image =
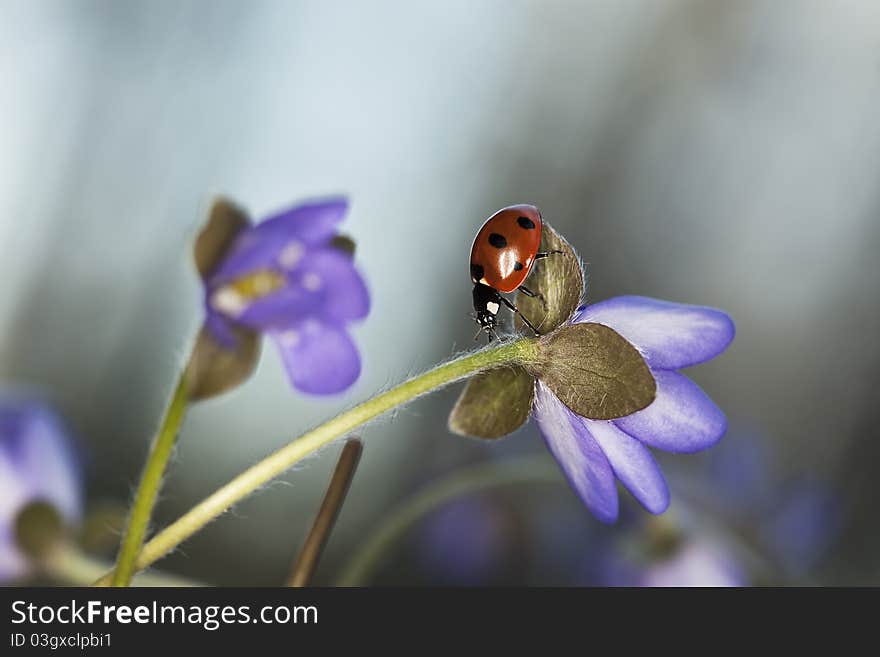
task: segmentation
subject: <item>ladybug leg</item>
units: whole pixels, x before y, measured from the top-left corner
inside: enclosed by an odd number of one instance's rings
[[[540,334],[530,321],[525,317],[515,305],[503,296],[499,294],[498,297],[510,310],[518,315],[528,327],[532,330],[536,337],[540,336]]]
[[[558,250],[552,250],[554,251],[542,252],[538,252],[535,256],[534,260],[538,260],[546,258],[554,254],[561,254],[565,252]]]
[[[487,337],[487,344],[491,344],[493,340],[499,340],[497,332],[492,328],[486,328],[480,327],[474,337],[474,341],[477,341],[481,335],[485,333]]]
[[[537,298],[541,303],[546,311],[547,306],[546,301],[543,294],[534,292],[530,290],[524,286],[519,286],[518,290],[528,297]]]

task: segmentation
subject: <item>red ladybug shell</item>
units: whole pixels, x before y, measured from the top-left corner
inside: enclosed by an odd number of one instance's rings
[[[470,260],[471,279],[475,283],[481,283],[504,293],[512,292],[520,286],[528,275],[533,265],[541,243],[542,221],[540,211],[533,205],[515,205],[500,210],[487,219],[477,234],[473,243]]]

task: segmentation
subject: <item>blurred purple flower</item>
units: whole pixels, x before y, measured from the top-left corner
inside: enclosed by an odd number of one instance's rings
[[[335,394],[351,386],[361,373],[360,355],[347,330],[347,324],[368,315],[370,303],[366,286],[348,254],[332,245],[337,225],[345,216],[348,205],[344,198],[301,203],[240,232],[221,262],[208,276],[205,288],[206,326],[220,344],[233,349],[237,341],[230,325],[237,324],[271,336],[278,347],[292,385],[300,391],[315,394]]]
[[[774,472],[773,464],[776,459],[769,448],[774,442],[770,437],[754,431],[741,431],[730,437],[721,448],[712,454],[707,472],[697,478],[694,496],[711,504],[713,513],[755,528],[760,550],[783,566],[790,576],[802,576],[810,572],[828,552],[840,529],[840,501],[836,493],[826,482],[808,475],[791,479]]]
[[[775,501],[779,492],[770,467],[769,440],[767,436],[741,431],[731,432],[727,440],[709,455],[707,468],[703,470],[697,478],[697,483],[702,489],[698,495],[708,495],[708,499],[716,501],[724,513],[743,521],[768,513],[768,509]],[[681,475],[685,479],[694,479],[693,472]]]
[[[473,496],[449,503],[432,513],[425,521],[418,535],[418,554],[422,566],[436,578],[445,583],[459,585],[486,585],[498,573],[500,563],[504,561],[508,546],[505,523],[497,506],[481,497]]]
[[[803,575],[811,571],[828,551],[836,538],[840,528],[839,513],[839,499],[824,485],[815,481],[802,481],[788,488],[774,514],[763,524],[762,533],[767,544],[778,559],[782,560],[789,571],[795,575]]]
[[[596,517],[605,522],[614,522],[618,516],[617,478],[649,512],[659,514],[669,505],[669,492],[664,478],[648,447],[679,453],[691,453],[713,446],[726,432],[726,419],[722,412],[697,385],[677,370],[710,360],[725,350],[735,336],[734,324],[728,315],[716,309],[674,303],[637,296],[625,296],[579,308],[572,321],[600,323],[612,328],[640,351],[656,380],[656,398],[647,408],[625,417],[610,421],[589,420],[573,413],[538,379],[533,414],[549,449],[559,463],[573,488]]]
[[[676,519],[633,518],[623,533],[598,536],[585,545],[587,552],[577,565],[573,564],[569,567],[580,583],[591,586],[622,587],[740,587],[750,585],[749,573],[742,563],[736,544],[724,533],[717,534],[699,526],[683,528]]]
[[[740,587],[748,585],[748,580],[744,571],[738,562],[721,545],[702,539],[684,540],[673,554],[665,558],[656,560],[635,572],[633,585],[647,587]]]
[[[57,416],[43,404],[6,399],[0,401],[0,583],[25,576],[29,569],[28,558],[19,550],[16,540],[16,523],[19,513],[31,504],[43,502],[50,505],[69,524],[74,524],[81,518],[83,499],[82,483],[77,461],[67,434]]]

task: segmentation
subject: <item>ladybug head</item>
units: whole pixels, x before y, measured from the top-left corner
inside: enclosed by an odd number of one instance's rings
[[[480,329],[477,335],[481,332],[485,331],[491,339],[495,332],[497,325],[497,316],[502,300],[498,292],[494,289],[481,283],[476,283],[473,289],[473,298],[475,313],[474,318]]]

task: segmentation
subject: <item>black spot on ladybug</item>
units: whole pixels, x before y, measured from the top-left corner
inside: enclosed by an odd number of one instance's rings
[[[520,216],[517,220],[519,226],[525,229],[535,229],[536,225],[532,220],[524,216]]]
[[[516,262],[514,266],[514,270],[517,271],[519,271],[523,269],[524,267],[523,263],[519,262]]]
[[[470,266],[471,278],[475,281],[480,281],[484,276],[484,269],[481,265],[472,263]]]
[[[494,247],[500,249],[507,247],[507,242],[506,238],[502,235],[497,233],[491,233],[488,238],[489,243]]]

